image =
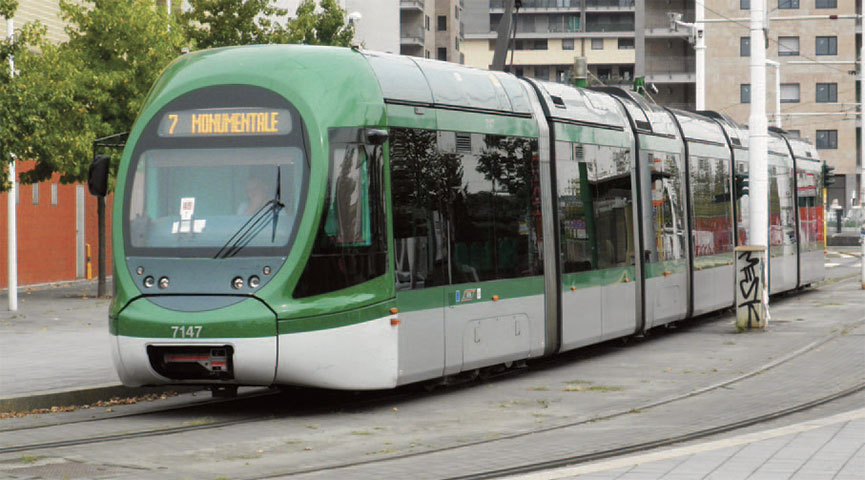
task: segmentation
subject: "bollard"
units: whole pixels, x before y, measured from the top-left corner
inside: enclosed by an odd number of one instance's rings
[[[736,325],[738,332],[754,328],[768,328],[768,319],[765,294],[766,294],[765,284],[766,248],[762,246],[740,246],[735,248],[736,268]]]

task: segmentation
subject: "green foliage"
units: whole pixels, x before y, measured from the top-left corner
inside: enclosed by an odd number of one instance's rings
[[[248,0],[244,1],[230,0],[190,0],[190,10],[181,15],[187,36],[194,42],[196,47],[201,49],[240,45],[279,43],[286,43],[286,30],[280,23],[271,18],[276,17],[285,17],[288,12],[273,5],[273,0]]]
[[[274,6],[274,0],[191,0],[191,10],[182,14],[170,14],[153,0],[60,0],[60,7],[69,40],[56,46],[44,40],[45,28],[36,23],[19,26],[14,43],[4,39],[0,43],[0,163],[4,174],[0,180],[0,191],[8,190],[7,169],[13,157],[38,161],[34,169],[21,175],[21,182],[30,183],[47,180],[58,171],[62,182],[85,181],[92,156],[92,144],[95,139],[130,130],[149,90],[163,69],[191,43],[199,48],[268,43],[298,43],[348,46],[354,34],[352,25],[345,26],[345,13],[334,0],[321,0],[319,7],[313,0],[303,0],[298,9],[296,19],[287,20],[287,11]],[[11,19],[17,8],[18,0],[0,0],[0,16]],[[11,78],[8,61],[14,55],[17,76]]]
[[[345,25],[345,11],[340,8],[336,0],[320,0],[320,9],[316,9],[316,2],[312,0],[303,0],[298,7],[295,18],[289,22],[286,43],[297,43],[309,45],[321,45],[350,46],[354,33],[354,25]]]
[[[44,181],[60,171],[62,183],[86,180],[94,139],[130,129],[148,90],[162,69],[178,55],[185,41],[181,28],[150,0],[101,0],[81,5],[61,0],[60,7],[70,40],[59,45],[53,45],[42,40],[37,26],[27,26],[16,41],[15,60],[19,75],[10,80],[5,74],[0,90],[0,158],[8,161],[13,153],[19,158],[38,160],[35,169],[20,175],[23,183]]]
[[[0,17],[3,17],[4,19],[8,19],[12,18],[17,10],[18,4],[18,0],[0,0]]]

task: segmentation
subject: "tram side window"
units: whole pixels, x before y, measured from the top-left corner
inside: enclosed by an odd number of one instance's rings
[[[461,168],[458,154],[444,154],[438,146],[437,132],[432,130],[392,128],[390,132],[390,164],[396,271],[396,284],[398,291],[450,284],[449,254],[448,241],[451,234],[451,224],[453,205],[460,184]]]
[[[471,152],[462,155],[462,182],[454,206],[453,283],[459,283],[542,275],[542,233],[538,147],[537,139],[494,135],[473,135],[478,144]],[[454,132],[441,132],[446,139]],[[451,142],[442,143],[449,146]]]
[[[331,160],[324,212],[310,258],[294,292],[297,299],[347,288],[383,275],[386,271],[385,222],[381,165],[382,154],[380,146],[372,146],[361,143],[360,129],[330,129],[329,134]]]
[[[567,274],[597,269],[598,257],[597,235],[594,220],[592,191],[588,178],[589,165],[586,161],[584,153],[584,145],[561,141],[556,144],[556,171],[562,259],[562,273]]]
[[[605,146],[584,145],[585,155],[594,161],[594,170],[589,170],[589,182],[592,186],[595,217],[598,241],[598,268],[605,268],[635,266],[633,218],[634,211],[631,178],[631,160],[630,149]]]
[[[391,129],[391,173],[397,289],[414,289],[440,285],[537,275],[542,274],[541,247],[540,193],[536,139],[426,130]]]
[[[562,266],[564,274],[599,269],[630,266],[635,263],[630,149],[588,144],[557,142],[556,147],[559,216],[562,247]]]
[[[650,244],[646,245],[650,262],[679,260],[683,258],[685,253],[684,240],[684,213],[682,171],[680,167],[681,159],[679,155],[664,153],[647,152],[647,157],[651,170],[651,207],[652,217],[650,226]]]
[[[793,199],[792,169],[784,166],[770,166],[769,171],[770,175],[769,208],[769,242],[774,254],[787,255],[795,253],[796,236],[795,227],[795,213]]]
[[[719,158],[691,155],[690,179],[693,199],[692,208],[694,218],[693,235],[695,253],[697,257],[715,255],[732,252],[734,247],[734,240],[732,226],[732,214],[730,198],[730,177],[728,160]]]

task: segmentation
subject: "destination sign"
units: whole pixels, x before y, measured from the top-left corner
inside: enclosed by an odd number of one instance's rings
[[[265,135],[285,135],[291,131],[291,119],[289,111],[285,109],[253,108],[226,108],[224,109],[205,109],[170,112],[164,115],[159,124],[158,133],[160,137],[236,136]]]

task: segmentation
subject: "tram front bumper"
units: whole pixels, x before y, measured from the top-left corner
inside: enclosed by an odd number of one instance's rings
[[[250,299],[228,307],[202,312],[181,312],[162,308],[143,297],[130,303],[121,313],[111,329],[113,358],[118,375],[123,384],[129,386],[172,384],[194,384],[273,385],[277,361],[276,320],[274,314],[259,301]]]

